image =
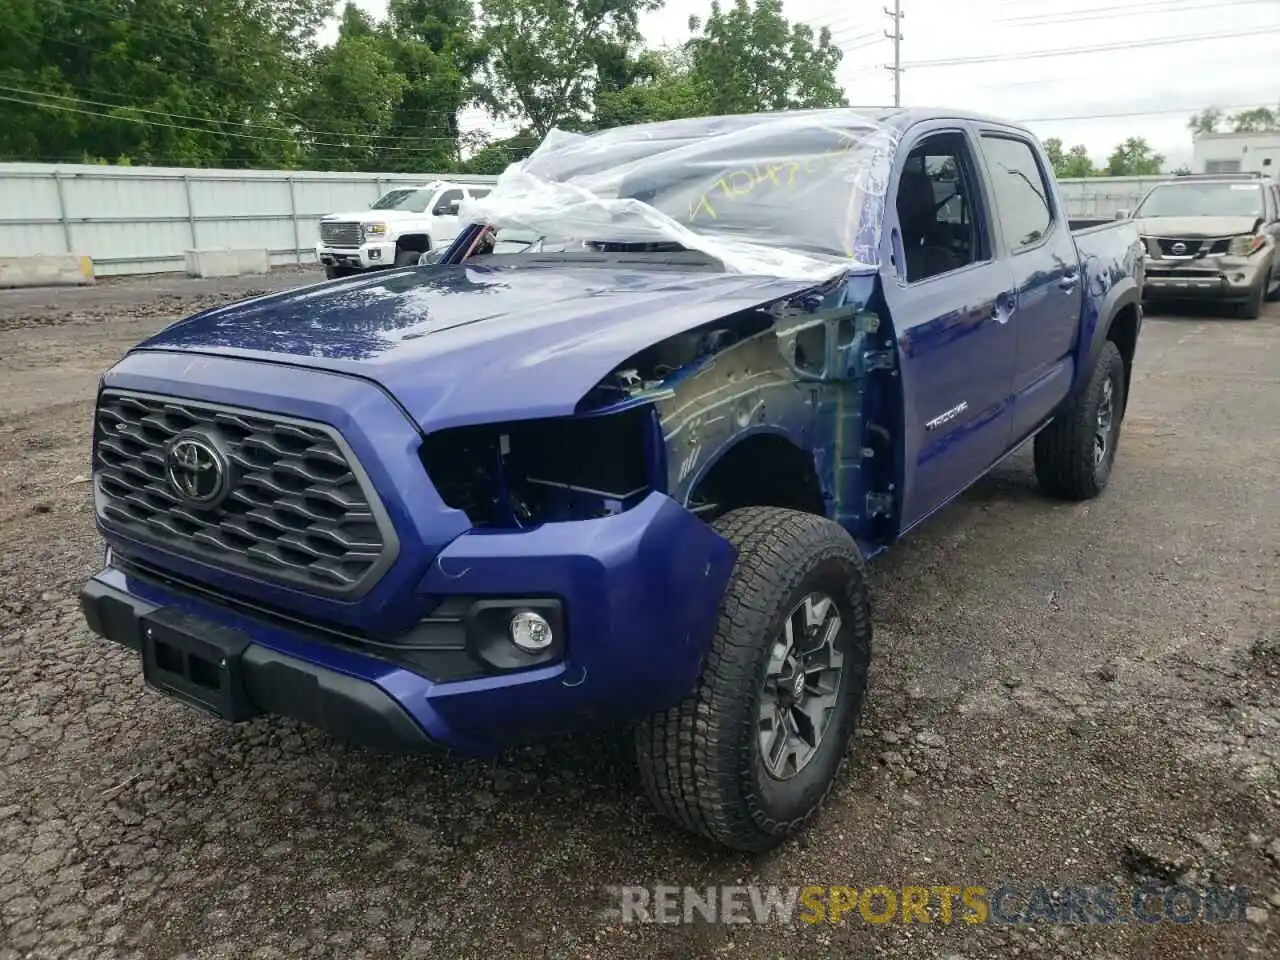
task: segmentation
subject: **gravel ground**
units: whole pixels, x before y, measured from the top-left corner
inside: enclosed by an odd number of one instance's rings
[[[124,281],[85,290],[0,292],[0,932],[0,960],[22,957],[585,957],[729,957],[1162,958],[1280,957],[1280,309],[1253,323],[1198,316],[1151,316],[1144,329],[1130,411],[1109,493],[1089,505],[1055,505],[1036,494],[1027,454],[1018,456],[874,565],[877,628],[868,718],[826,812],[809,834],[760,860],[724,855],[676,832],[646,809],[617,740],[601,738],[526,750],[492,764],[367,756],[289,722],[266,720],[230,729],[145,690],[134,657],[89,635],[76,608],[75,589],[101,562],[87,488],[91,400],[100,372],[142,335],[197,307],[317,278],[296,270],[246,282]],[[869,925],[855,916],[838,925],[625,925],[610,913],[606,884],[1033,885],[1112,884],[1124,890],[1150,879],[1244,884],[1251,892],[1248,922],[1105,926]]]

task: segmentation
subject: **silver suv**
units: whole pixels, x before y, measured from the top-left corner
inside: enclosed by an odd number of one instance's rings
[[[1146,248],[1144,301],[1209,300],[1232,304],[1239,317],[1251,319],[1259,316],[1264,300],[1280,299],[1280,188],[1275,181],[1255,174],[1185,175],[1153,187],[1130,214],[1124,210],[1117,216],[1135,219]]]

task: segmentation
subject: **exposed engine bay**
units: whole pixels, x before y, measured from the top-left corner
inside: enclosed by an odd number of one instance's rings
[[[809,295],[738,313],[654,343],[617,366],[580,400],[575,416],[453,428],[428,436],[421,451],[425,467],[447,505],[464,511],[477,528],[522,529],[550,522],[606,517],[630,509],[651,492],[660,489],[701,513],[689,490],[700,474],[738,435],[766,425],[800,441],[811,431],[832,342],[844,343],[853,335],[852,311],[821,312],[821,290]]]

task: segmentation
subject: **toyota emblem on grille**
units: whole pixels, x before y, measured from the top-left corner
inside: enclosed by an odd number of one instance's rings
[[[226,459],[212,441],[202,436],[188,434],[177,437],[169,446],[166,457],[166,473],[169,484],[174,493],[191,504],[203,507],[215,506],[228,492],[230,478]]]
[[[1177,255],[1184,255],[1187,250],[1186,244],[1182,242],[1177,242],[1172,245],[1171,250],[1172,254]]]

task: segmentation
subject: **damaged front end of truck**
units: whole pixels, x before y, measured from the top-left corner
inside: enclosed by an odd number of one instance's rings
[[[884,196],[897,136],[891,126],[847,109],[756,117],[702,118],[579,137],[558,133],[459,214],[469,225],[436,263],[335,281],[213,309],[179,322],[142,343],[103,377],[94,436],[94,495],[109,562],[81,594],[93,630],[140,653],[147,681],[172,696],[232,721],[267,713],[294,717],[360,743],[407,750],[439,746],[474,755],[570,729],[616,722],[653,724],[702,687],[731,593],[741,590],[745,515],[815,588],[771,617],[828,643],[829,670],[845,655],[857,685],[867,622],[859,583],[861,558],[892,537],[902,477],[897,350],[876,283]],[[787,710],[796,710],[807,689],[798,649],[779,655]],[[842,731],[855,713],[857,690],[839,710]]]
[[[891,442],[899,408],[893,334],[876,308],[874,283],[889,166],[898,137],[891,125],[851,111],[814,111],[761,123],[759,118],[711,118],[663,123],[660,137],[644,126],[583,136],[556,132],[527,160],[508,169],[488,197],[465,204],[460,216],[472,223],[440,261],[494,272],[587,265],[636,272],[712,272],[769,277],[807,285],[655,340],[615,365],[578,400],[571,417],[461,427],[430,435],[423,452],[437,484],[476,524],[509,527],[622,512],[656,490],[708,521],[741,505],[766,504],[791,507],[835,518],[870,548],[892,527],[901,465]],[[638,311],[632,322],[641,327],[655,321]]]
[[[429,434],[422,447],[423,464],[447,505],[463,511],[476,529],[519,530],[547,523],[608,517],[627,511],[657,491],[707,521],[746,504],[790,507],[835,518],[870,543],[892,518],[891,496],[899,466],[891,439],[895,390],[892,335],[857,293],[873,286],[840,277],[796,295],[735,313],[647,346],[612,369],[580,399],[571,415],[454,427]]]

